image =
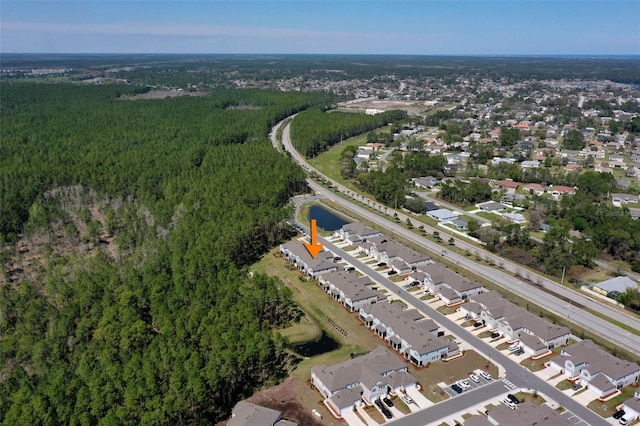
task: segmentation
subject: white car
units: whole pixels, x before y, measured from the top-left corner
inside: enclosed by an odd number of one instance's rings
[[[465,380],[460,380],[456,383],[464,390],[469,389],[471,386],[469,382]]]
[[[474,374],[470,374],[469,379],[470,377],[470,380],[474,381],[472,382],[479,383],[480,381],[480,380],[478,376]]]
[[[504,398],[501,402],[506,405],[510,408],[515,410],[517,407],[517,406],[514,402],[507,398]]]
[[[519,349],[520,348],[518,344],[513,344],[507,348],[511,352],[513,352]]]
[[[488,380],[492,380],[492,375],[485,371],[481,371],[480,374],[482,377]]]
[[[413,402],[414,402],[410,396],[406,395],[402,395],[401,399],[407,404],[413,404]]]

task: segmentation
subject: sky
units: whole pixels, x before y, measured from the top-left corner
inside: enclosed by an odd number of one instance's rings
[[[404,1],[387,0],[259,1],[186,1],[125,1],[119,0],[45,1],[0,0],[0,53],[259,53],[469,55],[640,55],[640,0],[574,1],[537,0],[533,1],[513,0],[491,1],[424,0]]]

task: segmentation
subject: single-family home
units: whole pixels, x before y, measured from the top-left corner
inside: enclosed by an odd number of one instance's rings
[[[440,182],[439,180],[434,177],[430,176],[426,177],[424,177],[414,178],[413,181],[415,186],[419,188],[430,189],[432,189],[436,187]]]
[[[544,195],[545,191],[545,188],[541,185],[537,183],[528,183],[523,186],[523,190],[526,192],[540,196]]]
[[[639,197],[635,195],[631,194],[619,193],[612,193],[611,196],[613,205],[617,207],[621,207],[622,204],[635,203],[636,203],[640,202]]]
[[[519,213],[513,212],[510,212],[502,214],[502,216],[516,223],[521,224],[526,222],[526,217]]]
[[[297,426],[297,423],[287,420],[282,418],[282,413],[279,411],[248,402],[243,400],[237,403],[232,410],[232,417],[226,422],[227,426]]]
[[[378,399],[397,392],[416,388],[418,382],[408,371],[408,367],[401,359],[384,347],[379,346],[366,354],[331,366],[323,365],[314,366],[311,371],[311,381],[313,385],[325,398],[325,404],[337,418],[342,418],[343,414],[364,403],[371,404]]]
[[[481,210],[487,212],[498,212],[504,210],[508,208],[509,207],[501,203],[493,201],[488,201],[486,202],[476,204],[476,207]]]
[[[626,289],[630,288],[637,289],[638,285],[635,281],[630,278],[626,276],[619,276],[602,282],[593,284],[592,290],[603,295],[616,299],[619,294],[623,293]]]
[[[554,185],[556,186],[551,186],[548,192],[550,192],[553,197],[557,199],[558,198],[563,195],[574,195],[576,192],[575,188],[559,185]]]
[[[521,168],[525,169],[534,168],[539,168],[540,164],[540,161],[530,160],[526,160],[528,161],[524,161],[520,164]]]
[[[511,180],[498,180],[500,181],[496,181],[494,185],[499,189],[503,189],[507,191],[507,193],[515,193],[520,184]]]
[[[438,209],[431,211],[427,212],[427,216],[432,218],[441,222],[445,222],[457,219],[459,213],[446,209]]]
[[[564,374],[571,380],[578,381],[598,398],[603,398],[628,385],[636,384],[640,376],[640,368],[638,364],[622,360],[601,349],[590,340],[585,340],[563,348],[561,354],[549,361],[549,366]]]

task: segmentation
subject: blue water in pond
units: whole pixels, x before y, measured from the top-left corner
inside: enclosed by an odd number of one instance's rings
[[[331,212],[325,209],[322,206],[314,205],[309,208],[310,219],[316,219],[316,223],[318,227],[323,229],[327,231],[334,231],[339,229],[348,222],[337,216]]]

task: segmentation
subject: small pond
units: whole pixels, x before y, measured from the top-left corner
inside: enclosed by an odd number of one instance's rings
[[[300,355],[305,357],[309,357],[321,354],[332,351],[340,347],[339,343],[333,339],[323,330],[322,334],[320,338],[316,340],[308,342],[292,345],[290,347],[293,351]]]
[[[311,219],[316,219],[317,226],[327,231],[334,231],[339,229],[345,224],[349,223],[333,213],[327,210],[321,206],[316,205],[312,205],[309,209],[309,215]]]

